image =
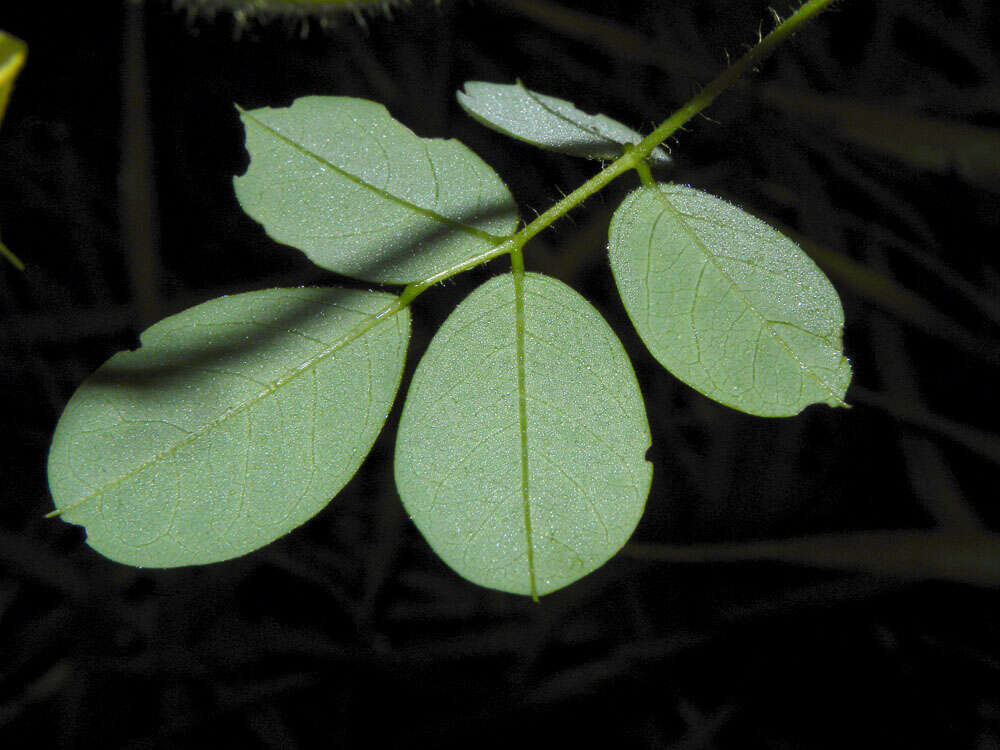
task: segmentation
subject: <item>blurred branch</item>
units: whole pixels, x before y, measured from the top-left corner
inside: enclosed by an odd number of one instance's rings
[[[989,532],[967,533],[936,531],[878,531],[820,535],[783,540],[681,546],[632,542],[622,551],[633,558],[657,562],[692,563],[774,561],[836,570],[855,571],[910,580],[943,580],[989,587],[1000,585],[1000,535]]]
[[[993,434],[936,414],[908,401],[889,394],[871,391],[861,386],[852,385],[849,393],[851,401],[876,407],[911,425],[948,438],[995,463],[1000,464],[1000,436]]]
[[[11,251],[7,247],[1,240],[0,242],[0,256],[6,259],[20,271],[24,271],[25,267],[24,263]]]
[[[14,82],[25,63],[27,56],[27,46],[23,41],[0,30],[0,123],[2,121]]]
[[[985,530],[983,523],[965,497],[936,442],[914,430],[902,426],[899,437],[900,447],[906,465],[914,495],[934,518],[940,528],[973,532]],[[896,401],[908,404],[919,404],[923,402],[916,366],[905,345],[900,325],[884,316],[873,316],[870,322],[873,342],[872,353],[884,386],[890,388]],[[867,251],[867,259],[876,268],[884,273],[888,273],[885,255],[874,246]]]
[[[117,305],[109,302],[98,307],[85,306],[60,308],[54,311],[11,315],[7,316],[0,331],[0,346],[8,346],[10,341],[29,341],[35,344],[54,343],[64,344],[94,337],[104,337],[135,329],[135,310],[132,304]],[[272,287],[311,285],[323,277],[316,271],[306,268],[235,282],[225,286],[184,293],[162,299],[161,309],[164,316],[175,313],[216,297]],[[53,281],[50,288],[59,288]]]
[[[786,114],[826,128],[839,138],[903,162],[917,169],[940,174],[954,173],[970,184],[995,191],[1000,191],[1000,132],[940,118],[934,118],[899,111],[893,106],[870,104],[851,97],[820,95],[805,90],[793,89],[775,84],[765,84],[757,88],[761,100]]]
[[[0,123],[2,123],[8,101],[13,88],[14,81],[25,63],[27,55],[27,45],[20,40],[0,30]],[[23,271],[25,267],[22,261],[0,241],[0,256],[6,259],[19,270]]]
[[[125,0],[124,53],[121,87],[123,112],[121,143],[121,170],[119,178],[119,198],[122,239],[127,263],[136,321],[139,329],[144,329],[162,317],[159,283],[161,273],[157,244],[159,229],[153,158],[153,136],[149,105],[148,79],[145,48],[144,6]]]
[[[664,50],[656,45],[652,39],[637,33],[628,27],[586,12],[561,6],[548,0],[486,0],[490,4],[523,16],[540,25],[634,63],[645,63],[670,68],[674,72],[695,73],[690,64],[681,59],[669,59]]]
[[[845,283],[863,298],[894,314],[899,318],[926,333],[946,341],[991,364],[1000,366],[1000,346],[994,341],[984,339],[969,331],[915,292],[898,283],[887,274],[874,270],[866,265],[853,260],[844,254],[820,244],[768,217],[764,217],[766,221],[794,240],[826,272],[834,278]]]
[[[849,150],[828,148],[829,140],[818,133],[800,128],[795,132],[804,142],[818,153],[822,153],[829,166],[838,172],[841,177],[855,185],[859,192],[863,191],[889,215],[897,219],[918,238],[919,245],[904,240],[893,246],[893,250],[899,250],[907,258],[932,274],[939,282],[952,288],[990,320],[1000,324],[1000,306],[995,297],[984,293],[967,280],[950,265],[924,248],[940,249],[935,231],[924,214],[912,205],[902,200],[896,188],[879,183],[873,176],[856,165]],[[855,219],[857,224],[864,227],[866,233],[885,236],[887,222],[882,222],[882,227],[870,228],[863,220]]]
[[[87,597],[89,587],[87,581],[65,557],[54,552],[41,541],[32,539],[0,529],[0,569],[5,570],[6,574],[16,579],[24,579],[59,592],[69,600],[77,602],[82,601]]]

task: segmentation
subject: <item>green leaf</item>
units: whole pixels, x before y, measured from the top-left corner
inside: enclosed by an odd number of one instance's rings
[[[514,593],[540,595],[554,591],[597,569],[625,544],[641,516],[651,481],[651,465],[644,459],[651,437],[637,381],[622,345],[596,310],[581,296],[553,278],[528,273],[520,284],[509,273],[487,281],[458,306],[435,336],[414,375],[401,417],[395,461],[396,484],[409,514],[436,553],[460,575],[480,585]]]
[[[241,111],[251,162],[247,173],[234,179],[237,196],[246,213],[261,223],[273,239],[299,248],[316,264],[333,271],[364,280],[389,283],[406,283],[422,280],[492,248],[517,227],[517,211],[510,194],[496,173],[460,142],[421,138],[392,118],[382,105],[355,98],[314,96],[297,99],[287,108]]]
[[[838,296],[829,281],[796,244],[760,220],[712,195],[681,185],[640,188],[629,195],[615,212],[608,235],[611,265],[624,305],[637,331],[654,357],[676,376],[709,397],[734,408],[760,416],[790,416],[815,402],[841,407],[851,376],[849,361],[842,354],[843,313]]]
[[[376,317],[397,299],[387,294],[339,289],[298,288],[266,290],[215,299],[165,319],[144,332],[139,350],[116,354],[78,389],[65,409],[55,432],[49,458],[49,482],[54,501],[64,520],[87,527],[88,543],[110,559],[137,566],[172,567],[224,560],[248,553],[286,534],[319,512],[354,474],[378,435],[398,390],[409,334],[408,311]]]
[[[485,126],[506,135],[539,147],[571,155],[610,161],[623,155],[623,144],[638,144],[644,136],[617,121],[602,114],[590,115],[578,109],[570,102],[531,91],[518,82],[514,84],[498,84],[474,81],[464,83],[464,90],[457,93],[458,103],[471,116]],[[664,166],[671,163],[671,158],[664,149],[656,147],[648,160],[653,166]]]
[[[14,82],[26,60],[27,54],[27,45],[19,39],[5,32],[0,31],[0,121],[2,121]]]
[[[13,89],[13,84],[25,62],[27,54],[27,45],[15,37],[0,30],[0,122],[2,122],[10,95]],[[24,263],[0,241],[0,256],[7,260],[20,270],[24,271]]]

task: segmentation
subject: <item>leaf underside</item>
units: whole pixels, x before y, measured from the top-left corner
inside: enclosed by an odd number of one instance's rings
[[[791,416],[814,402],[841,407],[852,374],[842,350],[843,313],[837,293],[824,275],[796,244],[763,222],[715,196],[685,186],[661,185],[641,188],[630,194],[615,212],[609,232],[610,262],[623,303],[642,340],[656,359],[674,375],[712,399],[748,413],[763,416]]]
[[[619,122],[602,114],[590,115],[578,109],[570,102],[531,91],[518,82],[514,84],[498,84],[476,81],[464,83],[464,90],[457,93],[458,102],[469,115],[488,128],[539,147],[571,155],[610,161],[623,155],[623,144],[638,144],[644,136]],[[656,147],[648,159],[653,166],[665,166],[671,163],[671,158],[663,148]]]
[[[296,99],[289,108],[265,108],[241,112],[251,162],[246,174],[234,178],[235,191],[244,211],[262,224],[272,238],[300,249],[316,264],[331,271],[373,282],[404,283],[422,280],[490,249],[517,227],[517,209],[507,189],[495,172],[460,142],[421,138],[391,117],[383,105],[355,98],[313,96]]]
[[[110,559],[137,566],[172,567],[225,560],[250,552],[286,534],[321,510],[354,474],[379,433],[398,390],[409,334],[409,313],[405,310],[376,322],[372,318],[395,299],[387,294],[339,289],[298,288],[266,290],[212,300],[161,321],[143,333],[141,349],[116,354],[81,385],[68,404],[57,427],[49,455],[49,487],[64,520],[87,527],[88,543]],[[347,343],[357,327],[372,326]]]
[[[513,593],[541,595],[557,590],[596,569],[620,549],[632,533],[642,513],[650,486],[651,466],[644,458],[651,441],[643,401],[630,363],[619,340],[597,311],[573,290],[551,278],[531,273],[523,276],[522,319],[517,320],[514,277],[508,273],[485,282],[456,308],[435,336],[414,375],[401,419],[395,457],[396,484],[408,512],[435,552],[460,575],[480,585]],[[518,389],[518,326],[523,339],[524,387]],[[523,395],[525,407],[523,425],[518,406]]]

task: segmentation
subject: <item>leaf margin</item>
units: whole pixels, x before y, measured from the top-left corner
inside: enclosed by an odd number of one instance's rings
[[[172,567],[219,562],[248,554],[284,536],[323,510],[356,472],[374,444],[398,395],[410,336],[409,307],[399,306],[399,298],[383,292],[353,290],[341,287],[299,287],[258,290],[211,299],[163,319],[143,332],[139,349],[117,352],[79,386],[67,404],[54,432],[48,460],[49,487],[57,508],[47,516],[60,516],[64,521],[87,528],[87,543],[104,556],[121,563],[144,567]],[[317,368],[368,335],[388,335],[390,324],[394,329],[397,350],[380,376],[392,383],[391,395],[371,422],[369,434],[359,440],[356,451],[340,470],[343,482],[320,493],[325,499],[313,499],[317,507],[265,540],[217,555],[202,555],[196,559],[186,558],[161,564],[130,554],[136,549],[116,540],[95,544],[90,525],[95,513],[100,513],[103,498],[119,484],[148,471],[153,472],[203,434],[208,433],[269,397],[307,372],[315,373]],[[327,307],[346,311],[357,322],[330,343],[312,340],[324,346],[318,353],[293,367],[285,367],[281,378],[261,383],[264,390],[221,412],[185,438],[154,453],[149,460],[129,468],[74,502],[62,503],[59,496],[66,481],[56,472],[68,470],[76,482],[86,485],[65,455],[71,452],[74,441],[79,442],[79,435],[95,432],[91,418],[84,419],[82,433],[76,429],[77,412],[91,405],[86,399],[105,398],[97,386],[109,369],[144,365],[150,357],[154,361],[163,353],[157,349],[169,338],[175,327],[207,327],[197,316],[216,313],[221,319],[232,311],[225,309],[237,304],[277,303],[282,295],[298,296],[303,305],[320,305],[339,294],[343,296]],[[310,336],[296,327],[273,334],[279,340],[283,335],[287,341],[307,340]],[[173,365],[168,343],[165,372],[183,371],[184,365]],[[261,349],[255,353],[265,365],[274,358],[273,349]],[[363,299],[373,304],[367,312],[353,307]],[[261,346],[258,340],[268,334],[255,330],[254,346]],[[129,422],[120,408],[111,403],[112,409],[118,409],[122,425]],[[243,374],[221,371],[217,374],[244,378]],[[242,324],[251,327],[260,323],[252,319]],[[121,554],[111,554],[108,550],[125,551]],[[245,380],[257,382],[249,373]],[[369,378],[367,388],[371,388],[374,382]]]
[[[765,222],[722,198],[689,186],[672,183],[639,186],[623,199],[614,213],[608,232],[608,254],[619,295],[633,325],[650,354],[665,368],[681,380],[707,397],[729,407],[755,416],[776,417],[794,416],[813,403],[825,403],[830,406],[850,408],[844,399],[851,380],[850,360],[843,354],[843,337],[844,315],[842,305],[833,285],[809,256],[792,240]],[[627,241],[620,239],[622,224],[639,221],[636,217],[628,215],[637,211],[632,205],[652,194],[662,208],[661,215],[670,211],[682,226],[684,222],[680,216],[713,224],[707,217],[687,215],[671,201],[666,191],[672,191],[692,199],[711,203],[728,220],[743,224],[743,230],[750,229],[783,245],[783,252],[792,253],[800,272],[807,269],[815,285],[811,292],[827,295],[826,303],[831,307],[830,334],[825,337],[810,331],[804,331],[824,341],[830,353],[836,348],[838,358],[836,372],[839,382],[832,384],[814,372],[814,367],[804,361],[784,337],[773,330],[773,324],[785,325],[785,321],[771,320],[745,298],[745,293],[720,264],[716,256],[724,257],[710,250],[696,231],[685,225],[686,233],[693,238],[690,242],[706,258],[706,267],[711,264],[743,299],[748,309],[797,363],[800,369],[814,379],[826,394],[825,398],[799,402],[791,408],[759,409],[748,407],[738,399],[711,392],[703,378],[693,377],[682,364],[672,358],[671,348],[656,339],[656,334],[640,317],[636,307],[637,284],[628,275],[632,264],[626,258],[628,251],[622,248]],[[714,222],[726,229],[732,229],[723,219]]]
[[[516,230],[519,220],[517,206],[506,185],[497,173],[474,152],[458,140],[421,137],[393,116],[382,103],[356,97],[311,95],[295,98],[288,107],[261,107],[250,110],[234,104],[244,125],[246,149],[250,156],[249,168],[233,178],[234,190],[244,212],[262,226],[270,238],[299,250],[321,268],[365,281],[386,284],[407,284],[423,280],[497,246]],[[301,122],[316,116],[310,109],[315,107],[342,108],[360,108],[364,115],[352,118],[353,126],[362,118],[366,122],[366,136],[384,138],[389,132],[399,148],[415,149],[418,145],[437,184],[437,168],[460,168],[476,172],[479,181],[474,187],[480,193],[490,189],[499,202],[488,205],[489,211],[476,220],[487,223],[493,231],[487,231],[416,203],[368,181],[304,146],[297,138],[304,135],[291,136],[265,121],[265,116],[281,118],[289,116]],[[316,192],[309,184],[288,187],[285,170],[260,165],[268,151],[262,147],[256,164],[250,126],[269,135],[295,153],[315,163],[317,170],[309,179],[315,180],[319,174],[329,171],[364,191],[431,223],[436,230],[429,232],[406,226],[392,233],[399,236],[420,236],[422,231],[432,237],[443,227],[441,234],[464,235],[469,239],[457,249],[412,246],[406,247],[401,260],[384,259],[385,247],[376,243],[348,256],[339,251],[310,244],[316,237],[304,232],[301,216],[294,232],[285,226],[287,216],[272,205],[283,200],[282,196],[308,195]],[[372,234],[363,228],[379,223],[368,214],[364,214],[350,236]],[[448,196],[453,201],[460,193],[450,186]],[[330,192],[331,200],[337,197],[340,186]],[[385,153],[383,144],[376,142],[377,149]],[[311,213],[309,220],[310,232],[314,219]],[[439,183],[434,195],[441,195]],[[432,158],[431,149],[439,152]]]
[[[467,558],[474,561],[472,566],[482,572],[489,564],[476,556],[457,551],[460,534],[452,533],[442,534],[432,530],[422,507],[427,484],[419,487],[414,482],[414,465],[422,472],[427,466],[439,467],[439,461],[429,459],[423,454],[430,441],[426,440],[427,435],[440,435],[444,433],[434,419],[441,420],[440,414],[435,418],[427,411],[428,367],[438,367],[443,345],[451,348],[454,344],[451,338],[455,325],[465,327],[465,320],[471,316],[476,319],[486,319],[490,314],[475,309],[474,305],[479,304],[482,298],[489,302],[488,294],[493,294],[497,286],[509,282],[512,288],[516,274],[506,273],[492,277],[478,287],[459,303],[439,329],[417,367],[406,395],[397,434],[394,470],[398,491],[409,516],[436,554],[458,575],[478,585],[511,593],[532,596],[543,596],[558,590],[597,570],[615,555],[628,540],[643,514],[651,485],[653,467],[646,454],[651,444],[651,436],[645,406],[634,370],[622,343],[603,317],[590,303],[573,289],[552,277],[533,273],[524,274],[528,287],[536,284],[557,285],[561,292],[572,297],[574,305],[581,302],[595,327],[599,325],[604,344],[612,346],[617,359],[612,366],[620,368],[621,378],[627,382],[632,391],[621,397],[633,409],[632,420],[641,424],[632,445],[621,450],[635,461],[629,470],[638,483],[629,490],[640,499],[626,510],[619,510],[628,517],[621,525],[627,527],[627,531],[618,530],[619,538],[595,556],[599,559],[565,580],[553,581],[553,574],[547,574],[530,560],[527,584],[522,580],[515,584],[505,584],[492,577],[471,573],[463,561],[456,563],[456,558]],[[480,390],[491,393],[506,392],[508,416],[514,419],[506,428],[513,436],[515,424],[518,434],[510,439],[508,452],[512,462],[509,470],[523,479],[523,456],[520,440],[522,422],[517,413],[521,396],[513,382],[517,379],[512,375],[512,384],[489,384]],[[496,352],[509,350],[516,357],[516,326],[513,299],[511,303],[497,308],[493,311],[508,310],[512,318],[509,325],[510,345],[505,349],[495,349]],[[522,529],[527,538],[526,544],[543,537],[546,528],[551,535],[543,540],[547,543],[560,543],[551,534],[551,519],[545,519],[546,523],[531,532],[526,528]],[[520,518],[526,507],[523,503],[524,484],[520,484],[512,493],[518,497],[508,501],[507,512]],[[446,394],[449,402],[475,406],[474,400],[455,401],[450,389]],[[498,409],[480,410],[494,420],[504,418],[495,416],[502,410]],[[541,461],[545,456],[540,447],[530,457],[541,456]],[[458,383],[463,389],[471,384],[466,379]],[[454,444],[469,445],[469,440],[459,440]],[[456,387],[454,382],[444,379],[452,388]],[[472,450],[478,450],[483,443],[477,443]],[[536,471],[535,478],[531,486],[538,484]],[[536,547],[532,552],[537,559],[538,551]],[[529,318],[534,314],[529,305]],[[507,367],[516,368],[515,364],[508,363]],[[467,455],[459,464],[470,459]],[[528,337],[532,334],[529,322]],[[584,528],[583,523],[573,529]],[[490,515],[498,512],[495,507]],[[418,451],[410,446],[419,446]],[[533,377],[529,370],[529,380]],[[626,461],[618,455],[618,460]]]
[[[512,84],[503,84],[474,80],[466,81],[456,93],[457,102],[467,115],[489,129],[514,139],[542,149],[573,156],[602,161],[615,159],[623,155],[625,146],[636,146],[644,138],[639,132],[606,115],[586,113],[570,101],[537,92],[526,87],[519,78]],[[533,105],[547,113],[553,120],[564,123],[600,143],[594,142],[591,147],[598,150],[591,151],[553,143],[545,143],[522,133],[515,132],[508,126],[521,124],[515,119],[507,120],[505,125],[489,117],[479,108],[474,107],[477,98],[482,98],[482,93],[469,92],[470,85],[480,92],[486,89],[513,93],[520,92]],[[672,164],[672,159],[665,148],[657,146],[646,160],[653,167],[665,167]]]

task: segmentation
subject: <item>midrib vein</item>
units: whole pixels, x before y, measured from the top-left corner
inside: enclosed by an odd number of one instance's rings
[[[520,84],[523,91],[528,97],[549,114],[578,130],[601,139],[607,143],[613,145],[622,145],[600,132],[595,126],[582,124],[559,112],[541,100],[536,94]]]
[[[401,308],[396,300],[381,311],[369,317],[357,325],[343,336],[290,371],[268,384],[265,389],[213,419],[137,466],[101,486],[70,505],[59,508],[47,514],[46,517],[56,517],[75,510],[92,499],[99,497],[120,484],[141,473],[157,463],[168,458],[206,433],[245,411],[268,396],[274,393],[305,372],[309,371],[322,361],[361,336],[381,320],[397,313]]]
[[[537,601],[538,597],[534,556],[530,503],[528,454],[527,413],[527,402],[525,364],[525,322],[523,281],[524,275],[522,264],[515,262],[513,273],[513,282],[515,302],[515,345],[517,372],[518,411],[519,423],[521,476],[521,495],[526,541],[527,558],[530,584],[530,593],[533,599]]]
[[[496,244],[503,238],[444,216],[432,210],[421,207],[372,184],[330,162],[253,116],[251,112],[241,109],[240,113],[248,120],[304,156],[312,159],[320,165],[333,171],[357,185],[385,199],[421,215],[482,240]],[[428,160],[431,170],[436,173],[428,153]],[[422,144],[426,153],[427,147],[419,137],[414,135]]]

